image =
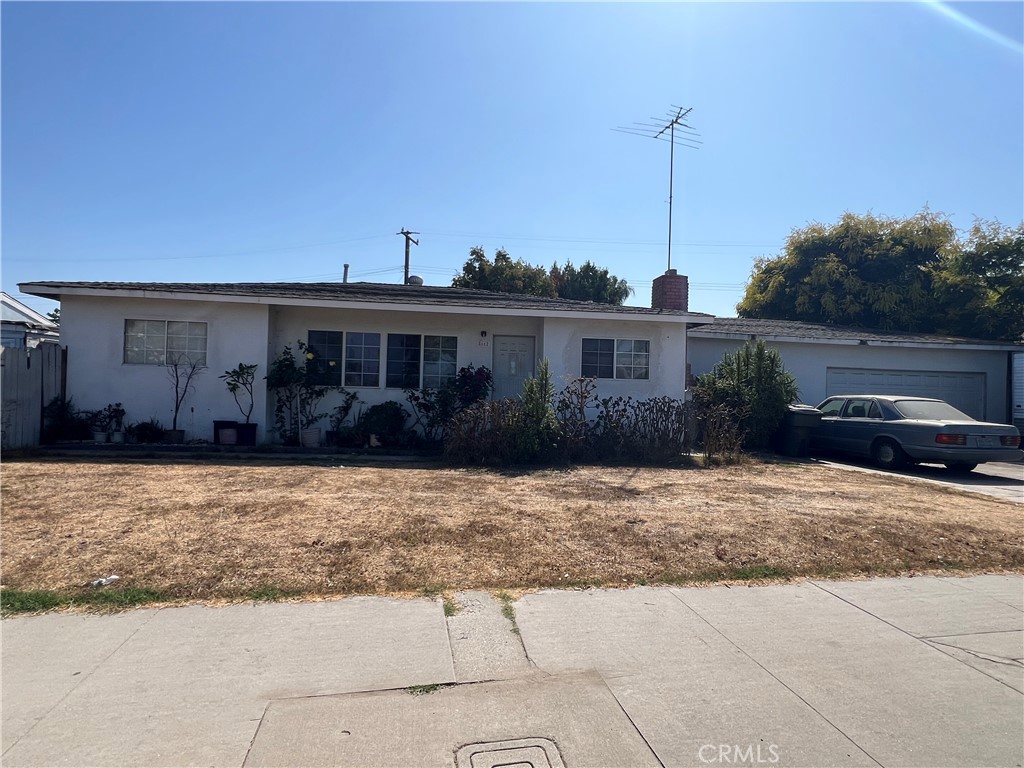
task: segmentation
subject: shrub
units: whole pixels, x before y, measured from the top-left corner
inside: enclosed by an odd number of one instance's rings
[[[799,393],[794,377],[785,370],[781,356],[777,350],[768,346],[761,340],[749,341],[734,354],[727,352],[712,371],[698,377],[693,389],[694,403],[707,414],[715,413],[715,418],[724,418],[724,412],[709,410],[716,406],[726,406],[738,420],[738,430],[742,434],[744,447],[756,449],[767,449],[787,410],[787,406],[796,400]]]
[[[523,438],[526,416],[522,401],[517,399],[504,399],[495,401],[483,401],[464,409],[453,417],[444,443],[444,457],[453,464],[494,464],[501,465],[527,463],[535,460],[533,452],[527,448]]]
[[[468,406],[486,399],[493,389],[493,374],[485,365],[478,368],[471,365],[459,369],[455,379],[447,382],[439,388],[406,389],[406,398],[412,408],[414,421],[427,441],[433,442],[443,440],[453,417]]]
[[[93,413],[78,411],[73,404],[73,398],[62,399],[58,396],[52,399],[44,409],[44,424],[41,436],[41,442],[45,444],[51,444],[60,440],[86,440],[91,439],[91,424]]]
[[[318,410],[321,402],[333,386],[324,383],[328,374],[323,363],[305,342],[298,340],[297,346],[302,362],[297,362],[290,346],[286,345],[280,355],[271,362],[266,379],[268,389],[275,393],[275,427],[279,437],[286,444],[298,445],[300,430],[314,427],[326,414]]]
[[[591,459],[595,457],[594,440],[594,425],[589,415],[599,404],[596,394],[597,383],[595,379],[582,377],[570,381],[555,398],[555,414],[559,425],[561,450],[564,458],[569,462]]]
[[[409,413],[398,401],[388,401],[370,407],[362,413],[357,423],[356,429],[365,439],[374,434],[383,447],[391,447],[403,445],[408,441],[408,431],[405,426]]]
[[[132,425],[128,428],[128,435],[133,436],[137,443],[146,444],[159,443],[164,439],[166,430],[160,422],[153,417],[148,421],[139,423]]]

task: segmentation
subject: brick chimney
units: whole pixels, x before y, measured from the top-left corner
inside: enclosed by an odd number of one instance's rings
[[[683,275],[679,275],[675,269],[668,269],[665,274],[659,276],[653,281],[652,290],[652,308],[669,310],[688,311],[688,278]]]

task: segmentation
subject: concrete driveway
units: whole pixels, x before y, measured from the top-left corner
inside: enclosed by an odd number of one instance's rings
[[[981,464],[972,472],[965,474],[952,473],[941,465],[924,464],[909,467],[899,470],[881,470],[868,462],[830,456],[813,459],[816,463],[826,466],[883,474],[894,474],[917,480],[938,484],[969,492],[978,493],[1024,504],[1024,463],[989,463]]]
[[[1020,766],[1024,760],[1024,580],[1017,574],[966,578],[919,578],[847,582],[811,582],[761,587],[665,588],[539,592],[514,602],[515,625],[487,593],[459,593],[460,613],[446,618],[441,601],[358,598],[323,602],[145,609],[112,616],[56,614],[3,620],[2,761],[4,765],[425,766],[880,766]]]

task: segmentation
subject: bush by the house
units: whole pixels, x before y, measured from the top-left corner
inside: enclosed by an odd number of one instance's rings
[[[691,406],[681,400],[665,397],[637,400],[627,397],[597,399],[595,380],[584,378],[573,380],[559,392],[555,392],[546,363],[542,362],[535,377],[527,381],[520,398],[479,403],[462,411],[453,418],[445,443],[445,457],[454,464],[510,464],[598,461],[674,462],[684,460],[691,448],[694,418]]]
[[[274,393],[275,399],[274,421],[277,434],[286,445],[298,445],[300,431],[316,426],[326,414],[319,410],[320,404],[330,391],[339,387],[325,383],[330,380],[329,368],[334,366],[334,361],[328,361],[327,366],[305,342],[298,340],[297,347],[301,362],[296,360],[290,345],[286,345],[280,355],[271,362],[266,379],[268,389]]]
[[[148,421],[130,425],[127,430],[129,437],[139,444],[153,444],[163,442],[165,435],[165,428],[157,419],[153,418]]]
[[[476,367],[470,365],[460,369],[453,380],[447,381],[440,388],[406,389],[406,398],[411,407],[414,424],[419,428],[426,442],[436,442],[444,439],[453,418],[458,413],[473,404],[485,400],[493,390],[493,374],[486,366]]]
[[[761,340],[747,342],[734,353],[726,353],[712,371],[697,377],[693,390],[694,403],[707,413],[716,413],[714,406],[724,406],[738,419],[744,447],[761,450],[768,448],[772,437],[779,427],[790,403],[798,398],[798,389],[794,377],[785,370],[781,356],[777,350],[768,346]]]
[[[394,447],[408,445],[411,439],[410,430],[406,429],[405,423],[409,416],[408,412],[398,401],[387,401],[370,407],[360,415],[356,425],[356,431],[366,440],[370,440],[372,435],[383,447]]]
[[[44,409],[43,429],[41,435],[41,443],[50,444],[63,440],[88,440],[92,437],[91,433],[93,412],[85,411],[80,411],[74,406],[73,398],[64,399],[58,396],[52,399]]]

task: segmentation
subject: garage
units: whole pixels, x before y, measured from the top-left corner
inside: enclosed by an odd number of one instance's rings
[[[711,322],[689,330],[688,350],[690,369],[695,376],[713,369],[726,353],[734,353],[745,341],[762,340],[779,351],[785,366],[798,382],[800,402],[816,406],[828,396],[839,394],[883,394],[925,396],[943,399],[974,418],[997,423],[1012,423],[1010,363],[1014,352],[1024,358],[1024,344],[1018,343],[833,326],[795,321],[746,318],[716,318]]]
[[[985,373],[959,372],[913,371],[828,367],[826,375],[826,396],[845,394],[874,394],[907,395],[936,398],[944,400],[965,413],[980,420],[984,420],[986,411],[986,377]]]

